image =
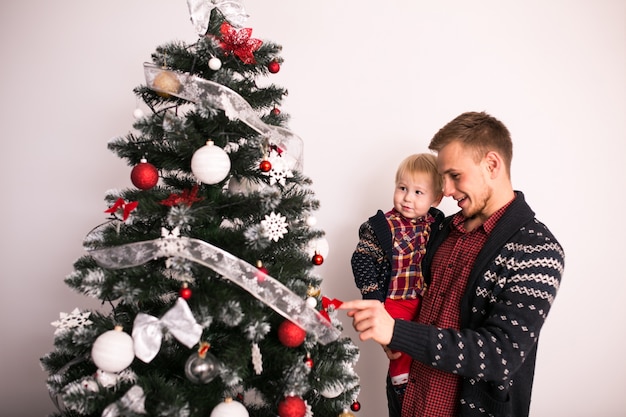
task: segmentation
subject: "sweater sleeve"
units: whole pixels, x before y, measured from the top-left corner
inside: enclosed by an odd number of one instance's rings
[[[467,298],[472,301],[461,312],[464,322],[460,330],[439,328],[431,325],[396,320],[390,348],[403,351],[424,364],[469,378],[490,381],[506,381],[514,376],[527,357],[534,355],[538,337],[559,287],[564,265],[564,252],[558,242],[538,223],[534,229],[525,229],[521,238],[508,242],[478,277],[476,284],[468,289]]]
[[[376,299],[384,303],[387,290],[383,285],[385,281],[384,276],[385,255],[369,222],[364,222],[359,229],[359,240],[351,259],[351,264],[356,286],[358,287],[364,299]]]

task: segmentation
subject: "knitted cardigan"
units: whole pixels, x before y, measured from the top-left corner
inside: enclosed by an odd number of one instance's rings
[[[363,299],[376,299],[384,303],[387,294],[392,271],[393,247],[392,234],[387,220],[383,211],[379,211],[359,227],[359,241],[351,259],[351,264],[356,285],[361,292]],[[429,240],[435,234],[444,218],[443,212],[431,206],[428,213],[436,219],[430,226],[431,230]]]
[[[529,412],[538,338],[541,329],[558,290],[564,267],[564,251],[550,231],[534,217],[534,213],[525,201],[522,192],[516,192],[516,197],[492,231],[485,245],[479,253],[469,277],[467,288],[460,305],[461,330],[443,329],[415,322],[396,320],[390,348],[408,353],[411,357],[435,368],[461,376],[460,405],[460,416],[526,417]],[[437,248],[450,232],[451,215],[440,225],[441,231],[430,240],[422,266],[426,281],[430,281],[430,265]]]

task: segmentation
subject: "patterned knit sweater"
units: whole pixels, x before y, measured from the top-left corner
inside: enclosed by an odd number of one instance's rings
[[[359,227],[359,241],[351,259],[351,264],[356,285],[359,289],[364,299],[376,299],[384,303],[386,298],[392,271],[393,251],[393,239],[389,224],[383,212],[380,210]],[[430,235],[435,234],[444,218],[443,212],[431,206],[428,213],[436,219],[430,226],[431,230]]]
[[[564,267],[564,251],[550,231],[534,217],[534,213],[525,201],[522,192],[516,192],[516,197],[495,227],[477,259],[470,275],[466,292],[461,301],[461,330],[443,329],[414,322],[396,320],[390,348],[408,353],[416,360],[444,371],[459,374],[462,378],[460,397],[460,416],[528,417],[539,333],[558,290]],[[431,238],[423,263],[425,279],[430,280],[430,265],[437,248],[447,236],[452,215],[441,224],[441,231]]]

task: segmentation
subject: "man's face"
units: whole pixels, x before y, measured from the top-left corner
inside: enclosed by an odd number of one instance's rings
[[[466,149],[458,142],[453,142],[438,151],[437,163],[439,172],[443,175],[444,183],[444,196],[450,196],[456,200],[459,207],[466,218],[480,217],[484,220],[492,214],[489,210],[489,204],[492,194],[492,190],[487,168],[484,158],[476,162],[473,151]]]

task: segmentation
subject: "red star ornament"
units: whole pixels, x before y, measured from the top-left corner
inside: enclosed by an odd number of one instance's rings
[[[223,22],[220,28],[220,32],[222,36],[220,43],[220,47],[224,50],[226,55],[232,53],[240,59],[245,64],[256,64],[256,60],[253,54],[262,44],[262,40],[251,38],[252,28],[247,28],[235,29],[227,22]]]

